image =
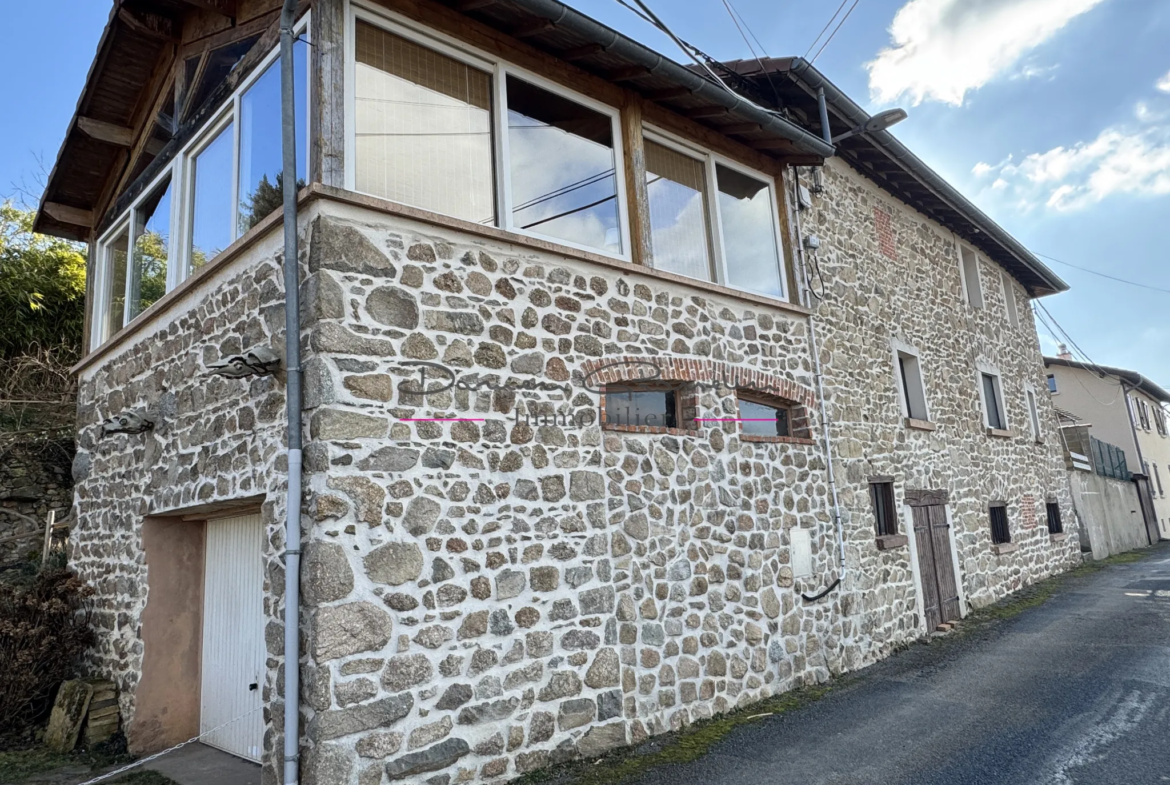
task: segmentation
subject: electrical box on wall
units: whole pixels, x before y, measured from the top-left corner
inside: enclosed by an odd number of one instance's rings
[[[795,577],[812,575],[811,530],[795,527],[789,530],[790,548],[790,563]]]
[[[799,209],[804,210],[810,208],[812,205],[812,199],[809,189],[804,185],[802,184],[798,186],[798,203]]]

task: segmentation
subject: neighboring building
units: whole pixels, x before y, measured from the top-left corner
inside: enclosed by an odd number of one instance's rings
[[[1124,452],[1129,471],[1137,477],[1151,543],[1170,536],[1170,500],[1166,497],[1170,488],[1170,434],[1167,429],[1167,406],[1170,402],[1170,392],[1135,371],[1078,362],[1063,352],[1059,357],[1044,357],[1050,394],[1055,403],[1089,425],[1088,433],[1100,441],[1120,447]]]
[[[825,86],[837,134],[865,116],[803,61],[735,81],[739,90],[785,100],[788,118],[754,108],[727,90],[551,0],[312,2],[300,21],[298,117],[305,406],[302,763],[306,783],[463,782],[515,776],[579,754],[593,755],[873,661],[977,606],[1077,562],[1068,491],[1027,299],[1066,288],[1038,261],[885,133],[844,141],[805,203],[793,166],[820,166],[831,153],[815,118],[815,87]],[[45,194],[37,229],[91,242],[88,347],[80,372],[74,568],[96,588],[94,671],[117,681],[131,748],[147,752],[207,730],[207,742],[265,764],[265,781],[278,782],[283,717],[284,375],[213,376],[215,368],[284,343],[274,2],[141,0],[117,5]],[[822,244],[813,257],[800,250],[814,232]],[[804,306],[808,279],[821,302]]]

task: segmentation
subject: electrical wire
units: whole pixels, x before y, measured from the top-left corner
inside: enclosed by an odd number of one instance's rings
[[[745,29],[760,47],[760,51],[764,56],[768,56],[767,52],[746,21],[732,5],[729,0],[720,0],[757,63],[768,83],[778,106],[780,102],[779,92],[772,79],[772,75],[765,66],[761,57],[753,46],[746,33]]]
[[[836,19],[838,15],[844,7],[848,0],[842,0],[842,1],[834,13],[807,49],[803,57],[807,59],[812,50],[817,44],[828,29]]]
[[[1154,286],[1114,276],[1074,264],[1062,260],[1042,253],[1032,252],[1036,255],[1057,263],[1094,275],[1114,281],[1149,290],[1170,294],[1170,289]]]
[[[858,5],[861,0],[854,0],[853,4],[842,18],[828,38],[809,62],[813,65],[821,54],[833,39]]]

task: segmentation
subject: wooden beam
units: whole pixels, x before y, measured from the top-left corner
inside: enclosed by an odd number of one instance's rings
[[[725,107],[719,106],[707,106],[683,111],[682,114],[691,119],[702,119],[722,116],[728,114],[729,110]]]
[[[571,62],[577,60],[584,59],[605,50],[600,44],[592,43],[581,46],[564,50],[557,55],[560,59]]]
[[[124,6],[118,9],[118,18],[127,28],[146,37],[170,43],[177,43],[179,39],[175,29],[175,21],[166,16],[146,12],[137,14]]]
[[[648,91],[643,93],[643,97],[651,101],[663,101],[690,96],[693,91],[688,88],[682,87]]]
[[[718,130],[724,133],[733,134],[739,134],[753,132],[761,130],[761,126],[757,123],[746,122],[744,123],[734,123],[718,127]]]
[[[463,2],[456,3],[455,10],[465,13],[487,7],[495,4],[496,0],[463,0]]]
[[[42,206],[43,211],[53,218],[63,223],[92,229],[94,221],[94,211],[69,206],[53,202],[45,202]]]
[[[753,149],[779,152],[792,151],[802,155],[805,151],[800,151],[792,141],[780,138],[768,138],[770,139],[754,140],[749,143]]]
[[[634,264],[652,266],[653,258],[648,192],[646,178],[643,124],[641,101],[634,95],[621,108],[620,121],[624,154],[624,169],[628,210],[630,218],[631,256]]]
[[[80,116],[77,119],[77,125],[80,130],[93,139],[110,144],[126,147],[132,146],[134,139],[134,131],[130,128],[91,118]]]
[[[524,38],[535,36],[555,28],[555,24],[550,20],[545,19],[541,19],[517,28],[510,32],[514,37],[523,39]]]
[[[189,5],[202,9],[214,12],[235,19],[237,8],[236,0],[181,0]]]
[[[614,82],[627,81],[651,75],[651,71],[647,68],[642,66],[629,66],[609,71],[602,75],[608,80]]]

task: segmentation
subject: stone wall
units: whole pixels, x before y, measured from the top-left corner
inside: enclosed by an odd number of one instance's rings
[[[0,564],[13,563],[43,550],[43,535],[49,511],[56,510],[58,520],[64,519],[72,506],[72,483],[69,469],[75,452],[72,438],[24,438],[20,441],[13,441],[0,449],[0,541],[14,536],[20,539],[0,543]]]
[[[593,755],[828,675],[840,648],[841,616],[836,600],[806,607],[798,592],[819,589],[834,559],[824,459],[810,438],[758,444],[739,437],[737,423],[689,423],[632,433],[602,429],[595,416],[599,399],[583,383],[602,360],[643,358],[672,369],[664,378],[725,379],[779,393],[803,406],[813,403],[807,324],[803,316],[700,292],[689,287],[361,210],[330,205],[314,226],[310,265],[322,317],[310,337],[315,356],[306,368],[313,437],[307,460],[315,523],[306,558],[306,597],[315,607],[309,641],[309,782],[461,782],[522,774],[578,754]],[[692,405],[699,417],[735,417],[735,399],[726,385],[695,386]],[[421,396],[419,372],[408,361],[439,362],[459,373],[463,389]],[[814,574],[798,579],[789,564],[789,531],[795,526],[812,532]],[[475,422],[416,422],[423,418],[470,418]]]
[[[281,703],[274,689],[282,651],[283,530],[285,401],[282,377],[236,380],[208,375],[206,366],[250,346],[265,344],[282,348],[284,327],[282,274],[277,255],[281,236],[276,231],[208,276],[171,309],[80,373],[77,452],[73,467],[78,515],[70,541],[70,566],[95,589],[93,620],[99,639],[87,662],[89,674],[116,682],[124,722],[132,723],[143,654],[141,615],[148,598],[142,533],[145,517],[171,511],[181,512],[246,498],[265,497],[265,607],[269,661],[265,694],[265,750],[269,753],[280,746],[270,719],[282,717]],[[102,420],[128,410],[142,410],[156,425],[144,434],[101,435]]]
[[[821,295],[816,317],[852,578],[846,585],[855,599],[861,634],[843,656],[850,667],[887,654],[895,643],[921,634],[909,546],[878,551],[867,479],[872,476],[894,476],[896,501],[901,506],[906,490],[945,490],[949,493],[953,541],[958,554],[960,591],[970,606],[981,606],[1079,561],[1076,537],[1050,542],[1043,514],[1045,499],[1058,499],[1067,526],[1075,526],[1054,413],[1046,388],[1038,339],[1023,287],[983,257],[980,264],[985,309],[973,309],[963,300],[956,240],[950,232],[886,193],[836,158],[824,168],[825,190],[801,216],[803,232],[821,237],[813,289]],[[919,351],[932,430],[920,430],[904,425],[894,364],[895,342]],[[979,364],[994,366],[1002,375],[1011,438],[989,436],[984,425],[976,369]],[[988,503],[1006,500],[1015,552],[996,556],[991,545]],[[1025,382],[1035,389],[1041,424],[1041,443],[1033,440],[1025,407]],[[1008,323],[1003,282],[1007,281],[1018,299],[1019,327]]]

